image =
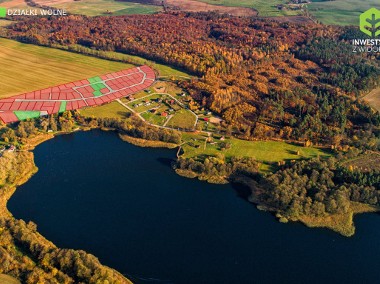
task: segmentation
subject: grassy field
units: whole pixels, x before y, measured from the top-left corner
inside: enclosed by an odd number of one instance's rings
[[[105,14],[114,15],[137,14],[149,14],[157,12],[162,8],[150,5],[146,5],[134,3],[110,0],[87,0],[75,1],[69,0],[71,1],[58,1],[61,3],[55,4],[50,4],[51,6],[62,9],[66,9],[69,13],[88,15],[88,16],[107,15]],[[43,3],[47,1],[40,1],[42,0],[36,2]],[[107,11],[110,12],[112,13],[107,13]]]
[[[193,129],[196,121],[196,117],[188,110],[182,109],[178,111],[177,111],[169,121],[166,126],[168,127],[184,129]]]
[[[198,0],[198,1],[216,5],[234,6],[243,7],[254,8],[259,12],[259,16],[265,16],[263,17],[272,16],[287,16],[296,15],[299,13],[296,11],[281,11],[275,7],[277,6],[275,5],[288,3],[287,1],[281,0],[243,0],[239,1],[231,0]]]
[[[133,67],[133,65],[114,61],[99,59],[94,57],[77,54],[56,49],[25,44],[10,40],[4,39],[0,39],[0,59],[2,63],[2,68],[0,68],[0,78],[2,78],[0,85],[0,98],[7,97],[25,92],[32,91],[64,83],[87,78],[103,74]],[[158,69],[160,73],[168,76],[170,75],[187,76],[187,74],[161,64],[155,64],[154,67]],[[144,59],[139,57],[133,56],[137,63],[142,64],[147,63]],[[121,57],[128,57],[128,55],[118,54]]]
[[[308,7],[311,13],[315,17],[320,21],[325,24],[344,25],[359,25],[359,15],[370,8],[375,8],[380,9],[380,4],[379,0],[347,0],[323,1],[317,1],[313,0],[313,3],[309,4]]]
[[[228,158],[234,156],[242,157],[246,156],[255,158],[258,161],[262,162],[261,171],[267,171],[272,169],[275,163],[281,161],[313,158],[318,156],[323,157],[328,157],[332,154],[321,149],[310,147],[304,147],[283,142],[269,141],[246,141],[233,138],[231,139],[226,139],[224,142],[231,144],[231,148],[221,152]],[[215,139],[216,144],[212,145],[207,143],[205,150],[204,145],[205,137],[198,135],[188,134],[184,134],[184,141],[193,141],[193,139],[198,139],[192,143],[200,145],[199,149],[188,144],[183,145],[184,157],[193,157],[201,155],[211,155],[213,156],[220,152],[220,143],[222,142]]]
[[[177,77],[181,76],[186,77],[190,77],[190,75],[182,71],[173,68],[166,65],[155,63],[153,62],[138,56],[130,55],[121,53],[113,52],[100,52],[105,55],[117,60],[132,60],[132,62],[136,62],[138,64],[143,65],[147,64],[151,65],[154,69],[158,71],[160,76],[170,77],[172,76]]]
[[[81,53],[84,53],[92,55],[94,54],[103,58],[115,61],[119,61],[132,62],[138,65],[149,65],[153,67],[159,74],[159,76],[169,77],[169,80],[173,76],[176,78],[181,77],[190,78],[191,75],[166,65],[156,63],[141,57],[132,55],[115,52],[105,51],[101,51],[95,50],[81,46],[74,45],[70,46],[75,49],[81,48]],[[65,50],[68,48],[63,46],[58,47]]]
[[[87,78],[132,67],[132,65],[104,60],[54,49],[24,44],[5,39],[0,39],[0,58],[2,65],[0,69],[1,86],[0,91],[0,97],[2,98],[30,91],[36,90],[63,83]]]
[[[307,5],[313,16],[324,24],[345,25],[359,25],[359,15],[370,8],[376,8],[380,9],[380,2],[377,0],[340,0],[330,1],[312,0],[313,3]],[[286,3],[289,1],[277,0],[243,0],[239,1],[229,0],[197,0],[199,1],[217,5],[250,7],[259,11],[259,16],[290,16],[300,14],[296,11],[281,11],[276,8],[276,5]]]
[[[148,122],[152,124],[158,125],[160,126],[164,125],[165,121],[166,121],[166,117],[161,116],[158,114],[154,114],[150,112],[144,112],[144,113],[140,115]]]
[[[122,118],[120,119],[126,118],[129,113],[130,113],[125,107],[118,103],[118,102],[115,101],[101,106],[94,107],[90,107],[80,110],[81,115],[88,117],[105,118]]]

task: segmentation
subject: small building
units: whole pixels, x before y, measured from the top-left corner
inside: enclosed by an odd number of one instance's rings
[[[205,121],[208,122],[209,120],[210,119],[206,117],[202,119]]]
[[[166,112],[162,112],[161,115],[163,117],[167,117],[168,115],[168,113]]]

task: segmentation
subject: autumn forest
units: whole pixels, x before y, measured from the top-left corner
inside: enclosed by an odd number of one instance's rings
[[[380,117],[358,98],[378,85],[379,68],[377,58],[359,54],[353,54],[350,40],[358,35],[357,29],[318,25],[303,25],[245,18],[236,18],[210,13],[192,14],[177,12],[146,16],[140,15],[113,17],[97,17],[73,16],[57,18],[34,18],[16,23],[7,29],[7,37],[30,43],[49,46],[68,46],[73,50],[85,47],[98,50],[111,51],[136,55],[180,68],[200,78],[182,83],[199,105],[207,107],[224,118],[227,129],[239,137],[246,139],[267,139],[276,138],[303,141],[334,146],[351,145],[376,148],[375,137],[379,130]]]

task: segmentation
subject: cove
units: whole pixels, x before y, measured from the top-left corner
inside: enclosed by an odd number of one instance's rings
[[[307,228],[300,224],[281,224],[269,213],[259,211],[244,198],[244,188],[228,185],[213,185],[203,182],[178,176],[170,167],[170,160],[175,158],[175,150],[141,148],[121,141],[115,133],[95,130],[59,136],[40,145],[34,151],[36,164],[40,170],[27,183],[17,189],[7,206],[15,217],[36,223],[41,234],[61,248],[82,249],[97,256],[102,263],[118,270],[136,283],[378,283],[378,259],[380,255],[380,216],[376,214],[359,215],[355,219],[357,234],[349,239],[327,230]]]

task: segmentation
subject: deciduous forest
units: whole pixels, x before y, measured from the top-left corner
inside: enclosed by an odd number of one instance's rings
[[[375,149],[377,144],[375,137],[379,133],[380,116],[360,100],[360,96],[377,86],[380,73],[378,55],[353,54],[349,40],[359,34],[355,28],[344,28],[314,24],[303,25],[248,18],[236,18],[210,13],[197,13],[193,14],[178,12],[146,16],[140,15],[113,17],[98,17],[72,16],[60,18],[34,18],[21,21],[8,28],[6,36],[25,42],[49,46],[67,46],[80,52],[81,47],[139,55],[152,60],[181,68],[199,77],[183,84],[200,106],[204,106],[221,115],[237,136],[247,139],[265,139],[276,138],[306,141],[336,146],[353,145]]]

